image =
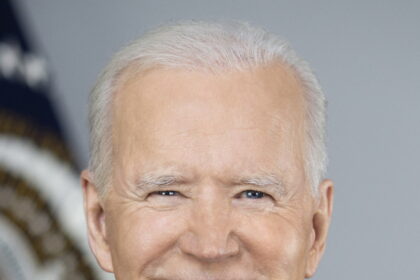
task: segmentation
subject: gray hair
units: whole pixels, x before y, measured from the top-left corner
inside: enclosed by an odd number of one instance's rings
[[[93,175],[93,179],[101,196],[105,196],[109,187],[112,170],[112,124],[111,107],[113,96],[124,72],[129,68],[138,71],[145,71],[156,67],[179,68],[195,71],[208,71],[214,73],[229,70],[244,70],[249,68],[277,63],[282,63],[294,71],[304,90],[306,120],[305,118],[305,171],[311,185],[314,194],[318,194],[318,185],[325,175],[327,160],[325,144],[325,113],[326,101],[318,81],[306,61],[298,57],[288,43],[277,36],[243,22],[212,22],[188,21],[162,26],[150,31],[121,50],[115,55],[100,75],[91,93],[90,100],[90,153],[89,169]]]

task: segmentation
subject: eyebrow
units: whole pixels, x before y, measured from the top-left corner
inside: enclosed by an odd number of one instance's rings
[[[151,174],[145,174],[138,179],[135,183],[136,188],[146,191],[156,187],[169,186],[186,180],[182,177],[177,175],[171,174],[161,175],[157,175],[153,173],[149,173]]]
[[[247,185],[270,189],[276,192],[281,195],[284,195],[286,192],[286,188],[284,182],[277,176],[273,174],[263,174],[265,175],[246,176],[240,177],[233,181],[233,185]],[[136,188],[144,191],[148,191],[154,188],[159,187],[169,186],[187,181],[184,177],[177,174],[165,174],[159,175],[153,172],[151,173],[145,174],[138,179],[135,183]]]
[[[264,188],[268,188],[272,189],[280,194],[285,194],[286,192],[286,187],[283,181],[277,176],[273,174],[268,174],[264,175],[248,176],[236,180],[235,184],[246,185],[250,185]]]

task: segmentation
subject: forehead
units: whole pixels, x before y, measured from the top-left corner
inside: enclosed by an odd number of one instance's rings
[[[221,109],[225,114],[234,114],[239,115],[253,113],[260,115],[265,113],[274,114],[279,117],[284,117],[287,121],[302,117],[304,104],[303,99],[302,88],[293,71],[286,66],[278,64],[274,64],[270,66],[256,68],[245,71],[231,71],[221,72],[217,74],[179,69],[154,69],[138,73],[129,70],[122,75],[113,104],[113,112],[116,119],[130,117],[126,112],[144,110],[139,115],[143,120],[149,118],[157,112],[167,109],[171,109],[190,108],[186,113],[193,113],[194,107],[201,112],[206,108],[208,112],[219,113]]]
[[[301,87],[293,72],[281,65],[274,65],[269,67],[259,68],[247,71],[235,71],[213,74],[175,69],[158,69],[130,76],[120,87],[116,94],[113,106],[113,141],[119,160],[125,161],[149,157],[149,162],[158,159],[162,161],[187,161],[193,164],[204,164],[209,165],[210,161],[217,162],[220,166],[223,159],[225,168],[238,160],[243,164],[254,161],[267,162],[267,157],[283,153],[285,157],[299,156],[303,127],[304,106]]]

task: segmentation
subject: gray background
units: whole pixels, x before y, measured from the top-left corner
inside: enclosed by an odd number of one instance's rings
[[[333,221],[326,253],[315,279],[331,280],[378,279],[419,279],[420,271],[420,184],[419,180],[420,168],[420,70],[420,1],[217,1],[146,1],[76,0],[70,1],[36,0],[18,0],[18,4],[38,47],[47,58],[54,78],[54,97],[74,150],[82,166],[86,164],[88,155],[87,114],[87,95],[96,77],[113,52],[148,28],[169,20],[184,19],[242,19],[264,27],[288,39],[301,55],[309,61],[317,73],[329,100],[329,147],[330,161],[329,176],[336,182],[336,195]]]

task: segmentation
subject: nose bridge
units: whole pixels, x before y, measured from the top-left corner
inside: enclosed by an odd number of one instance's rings
[[[209,239],[220,240],[225,238],[230,233],[231,227],[230,222],[231,210],[228,204],[229,202],[225,198],[214,196],[207,196],[200,199],[195,203],[192,221],[191,226],[196,233],[203,238]]]
[[[232,216],[230,202],[226,197],[213,192],[201,196],[194,201],[190,216],[189,229],[182,238],[181,244],[181,248],[184,252],[197,258],[203,261],[216,261],[230,257],[238,253],[239,249],[239,245],[234,235],[234,225],[232,222]]]

